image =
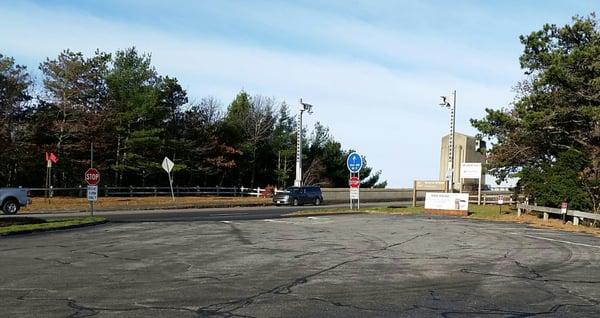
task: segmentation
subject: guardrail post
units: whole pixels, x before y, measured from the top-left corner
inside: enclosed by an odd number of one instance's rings
[[[547,212],[543,212],[543,221],[546,222],[549,220],[549,214]]]
[[[158,196],[157,195],[157,187],[155,186],[153,186],[154,197]]]
[[[79,185],[79,195],[77,196],[81,197],[84,197],[83,189],[81,185]]]
[[[217,196],[220,196],[220,188],[218,184],[216,187],[216,190]]]
[[[233,189],[233,196],[236,197],[237,197],[237,186],[234,186]]]
[[[575,216],[573,218],[573,224],[574,226],[578,226],[579,224],[579,217]]]
[[[195,186],[196,191],[196,195],[198,196],[200,192],[199,186],[197,186],[199,185]]]
[[[133,197],[133,186],[130,185],[129,188],[130,193],[130,197]]]
[[[517,216],[520,217],[521,217],[522,212],[521,207],[518,207],[517,210]]]
[[[260,192],[261,188],[259,186],[257,189],[257,193],[256,197],[259,198],[260,196]]]

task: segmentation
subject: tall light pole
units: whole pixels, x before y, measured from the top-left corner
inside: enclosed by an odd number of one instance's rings
[[[449,191],[454,193],[454,150],[455,128],[455,122],[456,100],[456,89],[448,96],[441,96],[442,102],[441,100],[440,106],[450,109],[450,132],[448,144],[449,149],[448,154],[448,165],[447,176],[449,179]]]
[[[298,116],[296,134],[297,132],[297,140],[296,163],[296,177],[294,182],[294,186],[302,186],[302,116],[304,111],[306,111],[310,114],[312,114],[312,104],[304,103],[301,98],[299,102],[300,104]]]

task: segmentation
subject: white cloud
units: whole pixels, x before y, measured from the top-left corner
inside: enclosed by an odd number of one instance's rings
[[[73,11],[43,10],[35,6],[3,7],[0,3],[0,29],[14,31],[0,38],[0,44],[9,54],[39,61],[56,55],[65,48],[90,53],[97,49],[110,52],[135,45],[142,51],[150,52],[160,73],[178,77],[192,96],[214,95],[227,103],[240,89],[284,99],[294,106],[298,98],[303,97],[315,106],[315,114],[306,119],[309,126],[317,120],[330,127],[331,133],[347,147],[353,148],[365,154],[371,166],[381,170],[392,186],[410,186],[413,178],[437,178],[440,141],[442,135],[447,133],[448,113],[438,108],[439,96],[454,88],[458,90],[458,131],[473,133],[468,123],[469,118],[483,116],[482,106],[506,105],[511,99],[510,87],[497,80],[492,80],[487,84],[459,76],[456,69],[444,70],[445,61],[439,61],[439,55],[431,52],[433,39],[402,43],[389,41],[395,34],[363,24],[340,23],[340,29],[332,29],[324,32],[325,36],[343,37],[344,31],[352,31],[344,40],[388,56],[396,56],[415,63],[430,63],[437,66],[438,71],[393,69],[372,61],[268,49],[197,36],[181,36],[141,25],[118,23]],[[498,58],[498,64],[489,58],[476,60],[472,52],[462,47],[447,47],[456,65],[499,74],[506,69],[513,73],[505,58]]]

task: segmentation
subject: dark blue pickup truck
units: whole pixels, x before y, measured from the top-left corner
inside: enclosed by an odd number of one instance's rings
[[[0,207],[5,214],[16,214],[21,207],[31,203],[30,193],[28,189],[20,188],[0,188]]]

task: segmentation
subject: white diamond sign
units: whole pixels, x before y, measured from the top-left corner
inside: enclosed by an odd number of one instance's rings
[[[174,163],[167,157],[165,157],[162,163],[162,168],[168,173],[170,173],[172,170],[174,166]]]

